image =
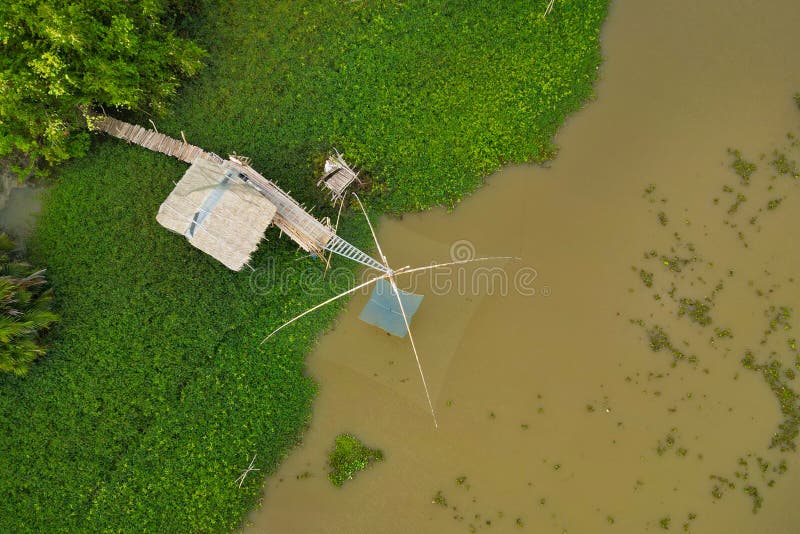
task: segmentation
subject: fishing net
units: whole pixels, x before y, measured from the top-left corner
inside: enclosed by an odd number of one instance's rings
[[[369,324],[376,326],[397,337],[405,337],[407,332],[405,324],[397,297],[390,283],[384,279],[380,279],[376,283],[372,293],[370,299],[359,315],[359,319]],[[423,296],[403,291],[398,289],[401,300],[409,323],[421,304]]]

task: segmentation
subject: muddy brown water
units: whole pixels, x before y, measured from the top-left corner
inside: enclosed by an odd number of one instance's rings
[[[356,318],[367,297],[359,294],[308,359],[309,373],[320,383],[311,428],[276,474],[266,480],[262,507],[251,514],[246,532],[507,532],[568,533],[676,531],[707,533],[800,533],[800,510],[793,497],[800,491],[798,453],[782,454],[768,446],[782,419],[777,400],[762,377],[739,363],[745,350],[776,351],[792,362],[781,330],[761,344],[770,305],[799,307],[800,196],[791,178],[775,175],[767,163],[774,148],[800,159],[785,134],[798,131],[800,114],[791,97],[800,87],[800,51],[795,38],[800,6],[796,1],[665,2],[621,0],[613,4],[603,35],[604,63],[595,101],[569,120],[557,139],[562,151],[549,168],[522,166],[502,170],[451,214],[440,210],[380,222],[379,238],[392,265],[421,265],[456,254],[513,254],[523,261],[501,263],[510,284],[505,296],[499,277],[483,277],[474,292],[475,270],[453,271],[447,279],[419,279],[416,291],[427,295],[412,324],[440,424],[434,429],[408,342],[386,335]],[[327,480],[326,457],[336,435],[346,431],[383,450],[387,458],[337,489]],[[709,296],[721,280],[711,311],[712,325],[702,327],[677,314],[677,299]],[[631,323],[632,318],[663,327],[675,348],[699,361],[672,363],[668,349],[652,352],[645,329]],[[759,168],[745,187],[730,168],[729,147],[736,147]],[[653,249],[668,256],[697,257],[678,274],[644,253]],[[714,499],[714,475],[728,478],[737,486]],[[754,515],[752,498],[742,490],[752,484],[763,498],[763,507]],[[748,197],[734,214],[727,213],[737,190]],[[638,270],[653,272],[653,288],[645,287]],[[730,329],[733,339],[716,337],[713,328]],[[777,210],[766,210],[767,201],[785,196]],[[780,460],[787,460],[788,472],[775,474]],[[762,475],[755,457],[771,462]],[[431,502],[440,490],[448,507]]]

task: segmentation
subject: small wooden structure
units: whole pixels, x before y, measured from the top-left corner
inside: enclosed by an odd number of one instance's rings
[[[285,191],[250,167],[248,159],[241,156],[232,156],[227,160],[193,145],[150,130],[105,116],[94,124],[98,129],[119,138],[188,162],[192,165],[160,208],[157,221],[167,228],[185,236],[191,244],[211,255],[233,270],[238,271],[244,266],[262,238],[264,230],[272,223],[306,251],[320,257],[326,250],[386,273],[386,266],[338,236],[333,227],[316,219]]]
[[[331,195],[331,200],[333,204],[343,201],[344,193],[347,187],[355,181],[361,183],[358,177],[358,173],[351,168],[337,151],[326,160],[324,167],[325,174],[320,178],[317,184],[318,187],[323,187],[329,190]]]
[[[102,116],[94,125],[97,129],[113,136],[144,147],[179,159],[188,163],[193,163],[199,157],[213,161],[221,162],[222,158],[199,147],[181,141],[151,130],[106,116]]]

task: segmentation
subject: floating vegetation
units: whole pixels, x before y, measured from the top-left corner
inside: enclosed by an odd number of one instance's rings
[[[733,161],[731,162],[731,166],[740,178],[742,185],[749,185],[752,174],[757,170],[757,165],[744,159],[740,151],[736,149],[728,149],[728,153],[733,157]]]
[[[685,457],[688,453],[688,449],[681,446],[677,446],[677,441],[675,436],[678,430],[676,427],[672,427],[667,435],[663,439],[658,441],[655,451],[659,456],[663,456],[667,451],[673,450],[678,457]]]
[[[379,449],[372,449],[367,447],[354,436],[342,433],[336,437],[334,447],[329,456],[328,464],[331,470],[328,476],[331,482],[336,486],[342,486],[344,482],[353,478],[357,472],[365,469],[374,463],[383,460],[383,452]]]
[[[657,455],[661,456],[668,450],[672,448],[675,444],[675,440],[672,435],[668,434],[665,438],[663,442],[660,439],[656,448]]]
[[[682,272],[683,268],[692,262],[692,259],[682,258],[678,256],[674,256],[670,258],[666,256],[662,255],[660,259],[662,263],[669,271],[676,272]]]
[[[714,327],[715,336],[718,338],[733,338],[732,331],[728,328],[722,329],[718,327]]]
[[[771,318],[769,322],[768,327],[764,332],[764,336],[760,342],[762,345],[766,344],[767,340],[771,335],[780,330],[787,331],[792,328],[790,321],[791,320],[792,310],[787,307],[780,307],[770,306],[765,313],[766,316]]]
[[[743,203],[747,201],[747,197],[741,193],[737,193],[735,202],[728,208],[727,213],[732,215],[736,213],[741,205]]]
[[[508,525],[514,525],[519,528],[526,526],[522,515],[508,514],[504,511],[496,508],[492,509],[480,508],[478,497],[465,492],[457,492],[453,495],[446,496],[440,488],[434,494],[431,499],[431,503],[446,510],[451,510],[455,513],[451,516],[455,521],[463,522],[470,532],[476,532],[483,528],[502,524],[507,521],[505,530],[509,529]],[[455,485],[470,490],[467,475],[462,475],[455,478]],[[528,486],[532,486],[532,482],[528,482]]]
[[[668,336],[661,326],[653,325],[648,329],[644,321],[640,320],[631,320],[631,323],[641,327],[645,330],[648,337],[649,345],[650,349],[654,352],[659,352],[666,349],[672,355],[673,359],[672,366],[676,366],[678,361],[685,360],[693,364],[698,361],[696,355],[688,356],[672,344]]]
[[[746,486],[743,490],[745,494],[751,497],[752,501],[752,510],[755,515],[762,506],[763,504],[763,498],[760,494],[758,490],[755,486]]]
[[[691,322],[704,326],[709,325],[712,321],[711,317],[708,315],[711,309],[710,305],[706,303],[696,299],[681,298],[679,302],[678,312],[677,313],[678,317],[688,316]]]
[[[768,201],[767,205],[767,209],[769,210],[773,210],[777,208],[781,203],[783,200],[783,198],[779,198]]]
[[[746,369],[760,373],[767,383],[778,401],[783,419],[770,441],[769,448],[776,449],[782,454],[796,451],[796,440],[800,430],[800,396],[787,383],[795,378],[794,369],[784,369],[777,352],[772,351],[765,361],[759,362],[752,350],[746,350],[741,360],[742,366]],[[733,477],[749,483],[741,490],[752,499],[752,510],[755,514],[762,507],[764,499],[753,481],[753,476],[758,475],[768,488],[775,485],[774,477],[786,474],[788,467],[785,458],[774,464],[763,457],[749,453],[744,457],[740,457],[737,462],[738,467]],[[769,324],[761,343],[765,345],[769,335],[778,331],[791,329],[791,309],[787,307],[778,307],[772,306],[766,310],[765,315],[769,320]],[[735,484],[725,477],[711,476],[717,482],[712,489],[712,497],[721,498],[726,490],[735,488]],[[791,350],[794,339],[789,337],[786,342]],[[751,473],[751,465],[757,466]]]
[[[770,162],[770,164],[775,171],[780,175],[789,176],[795,179],[800,178],[800,174],[798,171],[796,162],[789,160],[785,154],[781,152],[775,151],[774,153],[774,157]]]
[[[658,352],[665,348],[669,348],[671,345],[668,337],[661,327],[655,326],[650,330],[648,331],[649,341],[650,348],[655,352]]]
[[[731,490],[747,496],[751,511],[756,514],[764,505],[766,488],[772,488],[788,468],[788,458],[782,456],[796,453],[800,426],[800,390],[795,383],[800,377],[800,352],[797,338],[792,336],[792,308],[767,304],[764,310],[765,327],[757,351],[734,341],[732,329],[714,325],[723,316],[716,306],[717,296],[725,288],[720,281],[710,293],[705,291],[695,298],[697,286],[711,286],[715,271],[714,263],[698,257],[686,241],[693,238],[688,229],[681,235],[674,233],[672,245],[664,249],[651,249],[643,254],[646,261],[659,261],[665,269],[658,274],[660,305],[644,311],[638,316],[650,318],[629,320],[645,332],[647,344],[652,352],[669,352],[672,356],[672,366],[683,360],[696,363],[698,357],[690,356],[689,342],[669,335],[675,320],[685,316],[692,325],[713,328],[713,335],[707,336],[713,349],[741,355],[741,366],[762,376],[777,402],[782,416],[773,434],[765,440],[761,452],[750,452],[741,456],[730,473],[710,475],[712,499],[720,499]],[[759,165],[747,160],[739,150],[729,149],[729,164],[738,177],[738,181],[729,176],[713,203],[726,206],[722,221],[747,249],[758,233],[768,229],[770,214],[788,202],[792,182],[780,177],[800,178],[796,156],[800,141],[791,133],[785,148],[761,156]],[[690,457],[689,449],[683,446],[675,427],[656,441],[655,451],[658,456]],[[762,281],[735,280],[731,282],[736,290],[742,289],[754,299],[770,299],[782,288],[779,284]],[[653,274],[645,267],[632,269],[646,287],[653,287]],[[643,394],[669,398],[667,382],[659,390],[643,389]],[[688,532],[697,515],[690,513],[682,523],[683,531]],[[665,212],[655,209],[658,224],[665,226],[668,221]],[[734,275],[734,265],[729,265],[719,273],[726,273],[730,280]],[[705,238],[712,239],[713,226],[703,225]],[[670,529],[668,516],[657,522],[662,529]],[[657,187],[653,183],[645,191],[645,198],[651,197]],[[667,404],[666,410],[672,415],[678,411],[677,406]],[[750,187],[763,176],[763,189]],[[667,297],[677,305],[673,307],[663,305]],[[708,374],[716,369],[710,365],[702,371]],[[700,331],[686,332],[690,340]],[[733,380],[737,380],[744,371],[733,373]],[[800,108],[800,92],[794,98]],[[586,411],[592,412],[595,405],[589,404]],[[687,394],[681,400],[691,399],[693,395]],[[688,220],[689,212],[679,216]],[[771,273],[764,269],[763,274],[768,277]],[[629,375],[625,381],[635,382]]]
[[[728,490],[735,489],[735,484],[727,478],[723,476],[715,475],[710,475],[709,479],[716,481],[711,491],[711,495],[716,499],[721,499]]]
[[[689,532],[690,527],[692,522],[698,517],[695,513],[689,513],[687,516],[687,520],[683,523],[682,528],[684,532]]]
[[[778,448],[781,452],[795,451],[797,447],[795,441],[800,431],[800,397],[785,381],[785,376],[781,374],[782,364],[776,360],[760,364],[756,362],[755,357],[751,351],[747,351],[741,362],[745,368],[761,373],[778,401],[784,420],[778,425],[778,430],[773,436],[770,443],[770,448]]]

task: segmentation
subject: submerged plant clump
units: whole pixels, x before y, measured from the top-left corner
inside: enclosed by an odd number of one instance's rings
[[[328,476],[331,482],[336,486],[342,486],[344,482],[353,478],[357,472],[365,469],[374,463],[383,460],[383,452],[379,449],[372,449],[367,447],[355,437],[349,434],[341,434],[335,438],[334,447],[329,456],[329,466],[331,470]]]

